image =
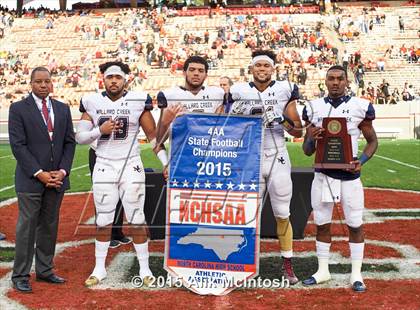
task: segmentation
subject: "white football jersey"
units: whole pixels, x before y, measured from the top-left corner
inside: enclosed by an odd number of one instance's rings
[[[283,114],[289,102],[299,99],[299,91],[296,84],[286,81],[272,81],[268,87],[262,92],[258,90],[253,82],[249,83],[238,83],[233,85],[230,90],[234,102],[232,106],[232,113],[235,113],[235,105],[243,105],[242,114],[247,115],[255,115],[262,114],[266,111],[272,110],[281,115]],[[285,143],[283,126],[277,123],[271,123],[266,125],[264,132],[264,149],[270,149],[284,147]]]
[[[160,108],[164,108],[170,105],[181,103],[189,113],[190,112],[215,113],[218,107],[223,104],[224,95],[224,91],[222,88],[213,86],[203,86],[201,90],[195,95],[183,87],[177,86],[170,88],[159,92],[157,96],[158,104]]]
[[[371,103],[367,100],[355,97],[344,96],[340,99],[341,103],[335,108],[330,102],[329,97],[312,100],[309,104],[309,108],[305,107],[303,111],[303,120],[307,121],[318,127],[322,127],[322,122],[324,117],[343,117],[347,119],[347,126],[348,134],[351,136],[353,157],[358,157],[358,141],[361,131],[358,127],[361,122],[366,119],[371,120],[375,119],[375,112]]]
[[[97,140],[96,155],[103,158],[118,160],[125,159],[140,155],[140,148],[137,140],[137,136],[139,129],[139,119],[144,110],[152,110],[152,99],[146,92],[136,92],[130,91],[116,101],[112,101],[106,94],[106,92],[91,94],[84,96],[81,101],[80,112],[86,112],[92,119],[95,126],[99,126],[104,122],[111,118],[123,125],[119,130],[114,132],[109,135],[103,135]]]

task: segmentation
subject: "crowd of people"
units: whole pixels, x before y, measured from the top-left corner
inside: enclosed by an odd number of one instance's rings
[[[327,66],[340,63],[353,74],[356,87],[367,93],[365,78],[365,72],[386,70],[387,59],[402,57],[409,63],[417,63],[420,56],[420,49],[415,46],[406,47],[403,43],[399,49],[391,45],[380,59],[373,59],[367,55],[361,56],[360,50],[352,54],[345,51],[340,56],[339,48],[333,45],[325,35],[323,20],[321,17],[309,26],[292,15],[275,16],[263,15],[256,16],[248,15],[231,16],[227,14],[219,16],[220,22],[214,29],[188,29],[183,26],[184,20],[175,19],[176,11],[165,7],[160,10],[132,9],[121,9],[118,13],[98,16],[91,11],[75,11],[61,12],[44,9],[24,11],[24,16],[43,20],[45,29],[52,31],[68,23],[69,19],[78,16],[79,20],[71,31],[81,42],[97,41],[95,52],[83,51],[78,58],[60,57],[52,53],[44,52],[37,55],[16,48],[0,50],[0,78],[2,105],[8,106],[13,99],[17,99],[26,91],[29,71],[28,58],[35,57],[42,60],[52,72],[55,91],[58,97],[62,96],[62,89],[72,89],[83,92],[93,90],[99,91],[104,88],[102,78],[96,71],[96,61],[105,58],[119,59],[128,63],[132,71],[130,78],[133,88],[141,88],[155,69],[165,69],[170,76],[180,76],[186,58],[193,55],[202,56],[209,64],[210,69],[222,69],[229,65],[234,49],[270,48],[277,52],[276,78],[280,80],[288,79],[301,85],[305,85],[310,71],[317,72],[321,79]],[[337,12],[329,17],[340,36],[348,36],[349,31],[369,32],[372,24],[380,24],[386,20],[386,14],[366,9],[357,17],[336,8]],[[2,26],[13,27],[14,13],[0,8]],[[232,77],[236,80],[247,80],[249,76],[248,68],[238,68],[238,76]],[[317,92],[303,93],[306,99],[323,94],[321,89]],[[73,105],[78,101],[75,97],[68,99],[68,104]],[[410,89],[412,98],[416,96],[414,89]],[[373,99],[375,103],[380,96],[374,94]],[[113,42],[110,46],[102,42]]]

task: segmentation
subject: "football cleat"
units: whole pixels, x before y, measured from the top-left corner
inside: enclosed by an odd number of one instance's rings
[[[116,240],[111,240],[110,243],[109,248],[117,248],[121,245],[120,241]]]
[[[288,280],[290,285],[294,285],[299,282],[299,280],[296,276],[293,270],[292,261],[291,263],[291,258],[284,258],[283,256],[283,264],[282,268],[283,272],[283,276]]]
[[[359,281],[355,281],[352,285],[352,290],[355,292],[364,292],[366,291],[366,287],[363,282]]]
[[[143,286],[147,287],[151,287],[149,286],[154,283],[156,279],[153,275],[153,274],[149,268],[146,268],[143,272],[141,269],[139,275],[143,282]]]
[[[124,236],[116,240],[121,244],[125,245],[128,244],[129,244],[133,241],[129,238]]]
[[[85,281],[85,286],[87,287],[91,287],[96,285],[100,283],[100,281],[104,279],[101,279],[101,280],[97,277],[92,275]]]
[[[146,277],[142,278],[143,282],[143,285],[146,287],[150,287],[150,285],[154,283],[156,279],[155,278],[153,275],[151,276],[144,276]]]
[[[312,286],[318,284],[316,280],[312,275],[311,277],[308,277],[310,278],[304,280],[303,282],[302,280],[302,284],[305,286]]]

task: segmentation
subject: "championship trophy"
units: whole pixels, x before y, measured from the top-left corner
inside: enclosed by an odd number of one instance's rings
[[[315,161],[314,167],[324,169],[353,169],[356,164],[350,164],[353,159],[351,138],[347,131],[346,118],[340,117],[328,117],[323,119],[322,127],[325,129],[322,139],[318,140],[317,143]]]

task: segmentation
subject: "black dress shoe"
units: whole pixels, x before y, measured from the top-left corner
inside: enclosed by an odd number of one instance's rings
[[[65,279],[58,276],[54,274],[50,274],[52,275],[46,277],[40,276],[37,275],[36,278],[37,281],[43,281],[48,283],[57,284],[61,284],[66,282],[66,280]]]
[[[32,293],[32,288],[30,284],[29,280],[19,280],[17,281],[13,281],[13,287],[18,291],[24,293]]]

